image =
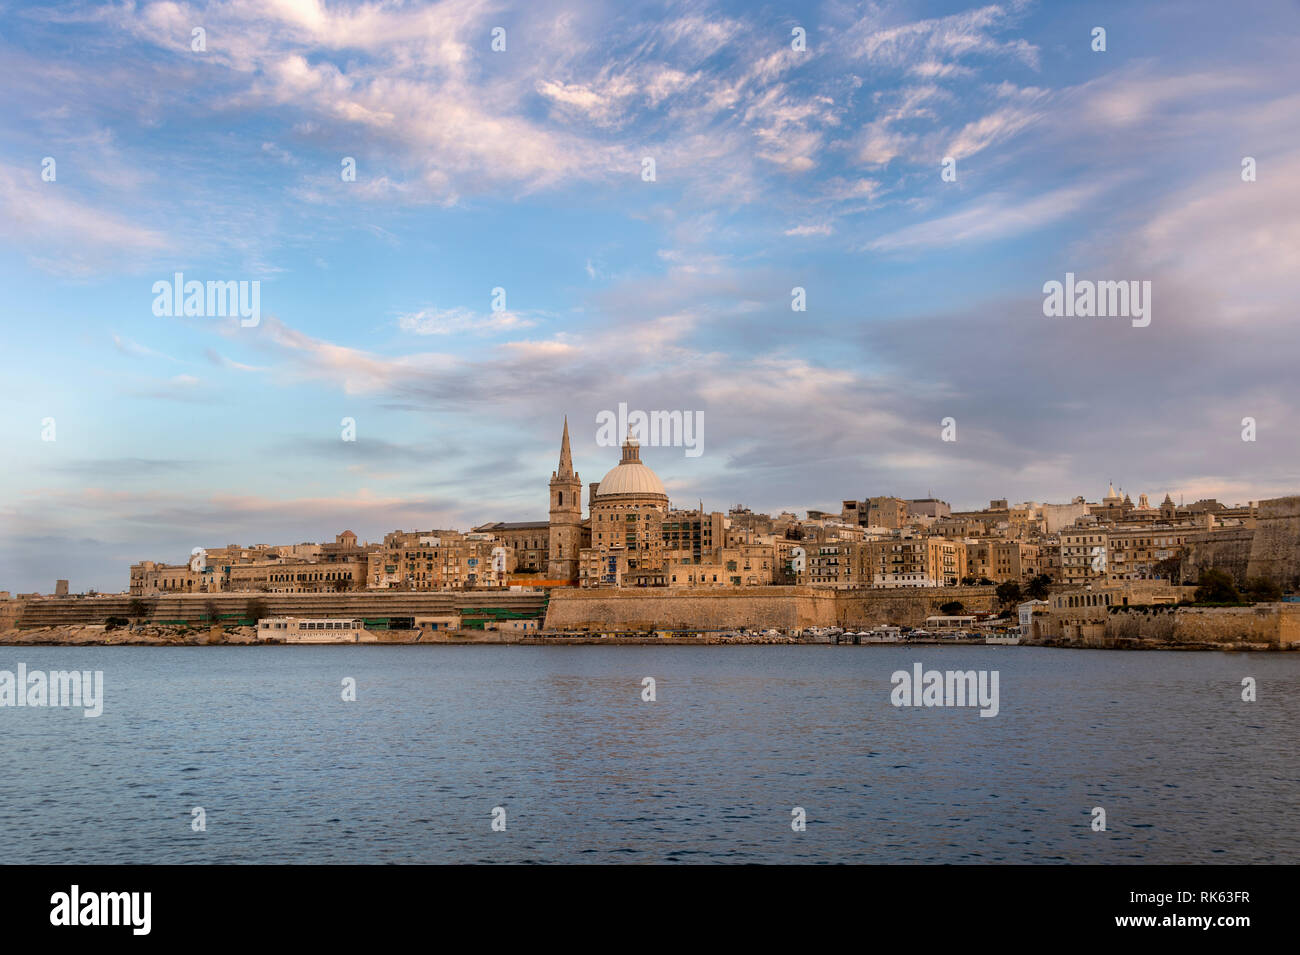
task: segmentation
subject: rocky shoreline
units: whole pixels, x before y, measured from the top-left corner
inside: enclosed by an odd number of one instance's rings
[[[257,643],[255,628],[249,627],[232,628],[214,633],[210,628],[187,628],[148,626],[108,628],[102,625],[76,625],[19,629],[0,631],[0,645],[17,646],[98,646],[121,645],[150,646],[252,645]]]

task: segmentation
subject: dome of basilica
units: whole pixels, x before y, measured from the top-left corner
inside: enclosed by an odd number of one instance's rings
[[[643,497],[667,498],[666,491],[656,474],[639,460],[639,447],[636,441],[630,439],[624,443],[622,460],[604,476],[597,490],[597,495],[602,498],[608,495],[633,495]]]

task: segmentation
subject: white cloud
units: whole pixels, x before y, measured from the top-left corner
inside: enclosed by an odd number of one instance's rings
[[[1022,38],[999,40],[995,35],[1011,29],[1015,13],[999,5],[988,5],[976,9],[946,16],[892,25],[883,25],[884,14],[876,13],[855,25],[848,33],[847,43],[852,53],[872,63],[901,68],[920,62],[927,64],[927,75],[941,75],[944,68],[961,58],[978,55],[1015,59],[1035,69],[1038,64],[1038,48]]]
[[[470,309],[460,308],[438,309],[433,307],[399,315],[398,324],[402,330],[421,335],[445,335],[469,332],[483,334],[490,334],[532,327],[537,323],[518,312],[506,311],[479,313]]]
[[[784,231],[784,235],[797,237],[820,236],[828,236],[834,231],[832,225],[826,222],[812,224],[806,224],[790,228]]]

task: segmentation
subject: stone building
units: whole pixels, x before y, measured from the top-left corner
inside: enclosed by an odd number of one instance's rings
[[[581,502],[582,486],[579,475],[573,468],[566,416],[563,431],[559,464],[550,481],[550,496],[548,545],[548,578],[555,581],[578,581],[580,553],[585,544]]]
[[[899,529],[908,525],[909,506],[907,501],[896,497],[883,496],[869,498],[863,501],[846,500],[842,502],[841,519],[846,523],[867,527],[883,527],[893,529]],[[943,505],[944,514],[936,507],[932,516],[938,517],[946,516],[947,505]],[[935,505],[943,503],[935,501]]]
[[[867,542],[859,540],[839,540],[831,539],[821,543],[811,544],[806,547],[806,572],[799,577],[799,583],[806,583],[815,586],[849,589],[871,585],[870,549]]]
[[[865,542],[863,580],[869,579],[872,587],[881,588],[957,586],[967,572],[965,544],[937,537],[904,537]]]
[[[421,532],[396,531],[386,535],[383,548],[370,555],[366,587],[372,590],[407,590],[412,591],[496,588],[508,586],[509,576],[515,569],[514,552],[489,533],[462,533],[444,530]]]
[[[997,541],[994,547],[994,574],[993,579],[1003,581],[1029,581],[1039,574],[1040,570],[1038,545],[1019,540]]]
[[[604,476],[593,495],[591,504],[590,545],[581,556],[581,578],[583,585],[648,586],[668,586],[669,580],[664,524],[669,514],[669,499],[657,475],[640,461],[638,442],[630,438],[623,443],[621,461]]]
[[[940,519],[951,516],[951,507],[947,502],[934,498],[906,500],[907,515],[909,519],[923,518]]]
[[[1086,585],[1104,581],[1106,576],[1107,544],[1108,539],[1106,531],[1098,524],[1077,524],[1060,530],[1060,582],[1075,585]]]
[[[1140,580],[1151,579],[1161,575],[1160,564],[1180,557],[1190,534],[1195,532],[1187,526],[1177,527],[1169,524],[1156,523],[1146,526],[1109,528],[1106,533],[1107,545],[1106,575],[1109,580]]]
[[[497,522],[480,525],[471,530],[476,533],[487,533],[513,551],[516,566],[515,573],[522,574],[545,575],[549,569],[550,521],[522,521],[518,522]]]
[[[1049,597],[1046,621],[1034,619],[1034,636],[1074,641],[1100,640],[1105,634],[1107,620],[1112,608],[1131,607],[1171,606],[1191,598],[1195,588],[1177,586],[1161,581],[1124,581],[1091,588],[1053,594]]]

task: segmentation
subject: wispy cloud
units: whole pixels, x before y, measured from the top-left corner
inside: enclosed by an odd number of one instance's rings
[[[1029,233],[1067,217],[1104,192],[1112,184],[1095,183],[1060,188],[1021,201],[1003,194],[992,194],[967,205],[960,211],[905,227],[871,241],[866,248],[878,251],[910,251],[994,241]]]

